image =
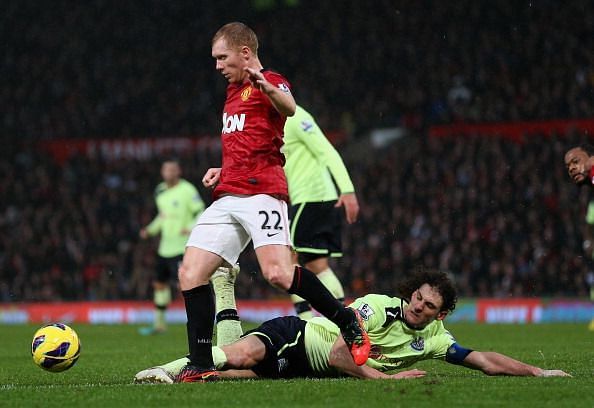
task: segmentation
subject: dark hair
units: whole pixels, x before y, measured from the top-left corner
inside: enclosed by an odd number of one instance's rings
[[[594,156],[594,146],[586,142],[585,142],[568,149],[568,151],[577,148],[583,150],[584,152],[588,154],[588,156]]]
[[[441,295],[443,302],[440,311],[444,311],[453,312],[456,306],[457,298],[457,291],[453,282],[450,278],[447,273],[438,270],[428,269],[421,265],[416,267],[414,273],[408,278],[403,281],[398,285],[398,289],[400,296],[409,301],[414,291],[420,288],[423,284],[427,284],[434,289]]]
[[[162,160],[162,164],[167,163],[174,163],[181,167],[181,164],[180,159],[174,156],[167,156],[169,157],[164,157]]]

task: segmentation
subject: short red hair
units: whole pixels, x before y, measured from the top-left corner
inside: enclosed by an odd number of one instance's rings
[[[254,55],[257,55],[258,45],[258,40],[254,31],[246,25],[240,22],[231,22],[221,27],[215,34],[212,40],[212,45],[221,38],[225,39],[228,47],[237,49],[246,46],[252,51]]]

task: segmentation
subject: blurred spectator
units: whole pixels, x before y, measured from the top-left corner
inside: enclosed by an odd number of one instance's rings
[[[347,163],[361,195],[361,219],[344,237],[344,277],[347,295],[353,296],[372,291],[390,292],[416,263],[451,271],[463,296],[586,296],[588,265],[582,257],[582,225],[588,196],[567,181],[562,162],[565,144],[558,138],[528,137],[520,144],[496,138],[479,136],[466,138],[428,139],[425,143],[410,137],[389,148]],[[147,298],[154,243],[137,242],[136,231],[155,215],[151,181],[158,177],[160,158],[147,161],[124,160],[112,161],[75,156],[61,168],[38,152],[23,150],[11,153],[17,158],[12,167],[5,156],[0,165],[6,175],[0,196],[0,301],[31,300]],[[259,275],[251,246],[241,258],[242,270],[237,286],[238,296],[264,298],[277,295]],[[181,158],[188,180],[199,180],[207,166],[218,161],[218,152],[203,151]]]
[[[351,294],[359,295],[370,290],[390,292],[416,263],[453,272],[462,296],[585,296],[587,292],[586,277],[589,269],[582,255],[582,227],[588,195],[567,182],[562,161],[565,143],[556,138],[528,137],[520,144],[496,138],[476,136],[472,138],[430,139],[425,143],[409,140],[375,156],[374,162],[358,172],[354,182],[362,191],[362,219],[345,238],[345,265],[350,265],[351,276],[342,278],[345,282],[352,281]]]
[[[239,18],[256,29],[268,59],[293,82],[296,99],[315,112],[322,129],[341,129],[356,137],[372,127],[402,125],[421,131],[428,125],[464,121],[481,122],[592,117],[594,106],[594,3],[574,0],[563,2],[517,2],[512,0],[440,2],[436,0],[359,2],[354,0],[279,2],[269,8],[255,9],[249,1],[137,0],[54,1],[49,8],[36,2],[3,1],[3,51],[0,69],[0,133],[5,141],[0,156],[0,301],[82,299],[147,298],[152,243],[138,243],[135,232],[154,215],[151,193],[159,160],[139,161],[75,157],[60,167],[40,152],[24,147],[37,139],[218,134],[223,81],[211,67],[210,38],[221,24]],[[581,256],[581,230],[587,197],[564,180],[560,139],[527,138],[523,144],[481,137],[459,140],[406,140],[406,149],[398,145],[347,163],[361,192],[362,219],[345,237],[345,265],[350,265],[348,296],[373,291],[389,292],[413,264],[420,262],[452,271],[464,296],[585,295],[588,266]],[[242,255],[238,297],[266,297],[275,292],[258,277],[252,251]],[[203,151],[183,157],[185,175],[197,183],[207,167],[220,161],[218,152]]]
[[[49,8],[37,2],[3,1],[3,24],[0,29],[4,49],[0,70],[0,131],[5,138],[28,138],[216,134],[220,128],[220,89],[226,85],[212,68],[210,42],[212,34],[222,24],[239,18],[255,28],[268,57],[293,83],[297,100],[317,114],[322,129],[342,129],[357,134],[376,125],[412,124],[416,126],[457,121],[501,121],[592,116],[594,106],[594,3],[575,0],[560,2],[519,2],[512,0],[443,2],[438,0],[408,1],[378,0],[372,5],[356,0],[325,2],[306,0],[288,3],[280,1],[274,7],[263,10],[253,7],[250,1],[138,0],[93,0],[82,2],[55,0]]]

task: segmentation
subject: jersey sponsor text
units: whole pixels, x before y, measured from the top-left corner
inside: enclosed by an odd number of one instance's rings
[[[222,133],[227,134],[232,133],[236,131],[243,131],[245,123],[245,119],[246,115],[244,114],[237,114],[229,115],[225,112],[223,115],[223,126]]]

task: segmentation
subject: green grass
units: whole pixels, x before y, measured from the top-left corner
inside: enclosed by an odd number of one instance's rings
[[[236,407],[353,407],[364,408],[380,406],[393,407],[417,406],[454,407],[510,406],[517,407],[594,407],[594,333],[587,331],[585,325],[560,324],[556,325],[495,325],[453,324],[448,326],[461,344],[475,349],[499,351],[537,366],[562,369],[572,374],[574,378],[534,378],[488,377],[479,372],[437,361],[423,362],[416,367],[429,371],[425,378],[413,380],[364,381],[352,379],[271,381],[267,380],[224,381],[209,384],[133,385],[132,378],[138,370],[182,356],[186,349],[185,326],[173,326],[167,335],[151,337],[138,336],[136,326],[100,326],[74,325],[83,343],[81,359],[71,370],[57,374],[45,372],[33,364],[30,355],[30,341],[37,326],[0,326],[0,338],[3,354],[0,364],[0,406],[36,406],[40,407],[65,406],[105,407],[120,406],[185,406]]]

